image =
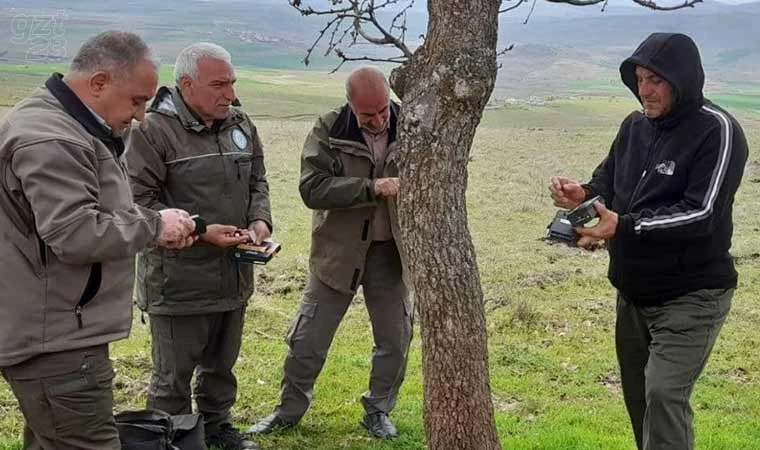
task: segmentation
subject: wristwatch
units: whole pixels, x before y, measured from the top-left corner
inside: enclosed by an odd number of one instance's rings
[[[203,234],[207,231],[207,226],[206,222],[203,218],[198,215],[194,215],[190,217],[194,222],[195,223],[195,227],[194,234],[199,236]]]

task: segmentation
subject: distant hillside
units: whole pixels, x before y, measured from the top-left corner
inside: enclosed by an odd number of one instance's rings
[[[18,20],[14,25],[14,18],[25,16],[50,17],[62,9],[67,17],[62,26],[66,43],[66,57],[70,58],[84,39],[97,32],[107,29],[126,29],[140,33],[151,45],[156,46],[165,62],[172,62],[180,48],[192,42],[201,40],[217,42],[229,49],[238,64],[272,68],[302,68],[306,37],[315,35],[321,24],[301,19],[298,13],[283,0],[276,2],[248,1],[150,0],[115,1],[111,0],[76,0],[62,1],[40,0],[0,0],[0,52],[6,52],[1,56],[8,61],[24,61],[33,43],[15,44],[11,41],[19,27]],[[324,67],[332,65],[333,61],[317,61]]]
[[[528,5],[502,16],[500,27],[500,46],[515,44],[515,49],[502,57],[497,90],[505,95],[546,94],[554,92],[591,88],[623,92],[617,81],[617,65],[645,36],[654,31],[680,31],[692,35],[701,48],[710,84],[757,82],[760,78],[760,2],[731,4],[708,0],[692,8],[666,13],[633,6],[627,0],[615,0],[602,13],[599,7],[576,7],[539,2],[533,16],[527,25],[522,24],[529,10]],[[13,43],[14,31],[18,42],[18,16],[51,15],[62,9],[68,18],[61,24],[66,42],[66,58],[70,58],[84,39],[98,31],[111,28],[130,29],[143,35],[148,42],[157,47],[165,62],[171,63],[180,48],[193,41],[206,40],[220,43],[232,52],[238,65],[268,68],[302,69],[305,52],[325,22],[325,17],[303,17],[283,0],[78,0],[74,1],[34,0],[0,0],[0,59],[8,61],[24,61],[33,43]],[[408,36],[413,40],[425,32],[426,18],[425,1],[417,0],[408,20]],[[323,71],[335,66],[336,61],[317,54],[313,59],[313,67]],[[358,51],[379,54],[384,50],[363,45]],[[331,0],[319,0],[326,4]]]
[[[521,24],[525,17],[519,10],[502,19],[500,30],[502,45],[515,44],[515,49],[502,57],[498,86],[507,91],[535,90],[539,94],[574,88],[585,90],[590,87],[604,91],[626,93],[619,82],[618,65],[650,33],[660,31],[683,32],[693,37],[700,47],[708,76],[708,87],[718,87],[726,83],[753,82],[760,80],[760,33],[757,26],[760,21],[760,3],[728,5],[707,1],[697,7],[668,13],[636,8],[618,6],[603,13],[596,9],[585,9],[584,16],[566,17],[534,16],[527,25]],[[543,11],[555,6],[560,10],[578,12],[576,7],[540,4]]]

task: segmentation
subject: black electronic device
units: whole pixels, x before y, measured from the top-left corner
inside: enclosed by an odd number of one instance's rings
[[[232,254],[233,260],[244,263],[263,265],[268,263],[281,249],[281,244],[270,241],[264,241],[260,246],[252,242],[243,243],[236,246]]]
[[[546,238],[548,241],[564,243],[570,246],[576,246],[579,237],[575,231],[573,226],[567,218],[567,211],[559,210],[547,227],[546,234]]]
[[[573,227],[581,226],[589,222],[599,216],[594,206],[597,201],[603,201],[602,196],[595,196],[583,202],[576,207],[566,213],[566,218]]]

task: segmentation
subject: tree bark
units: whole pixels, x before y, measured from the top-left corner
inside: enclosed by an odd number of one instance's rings
[[[405,65],[397,70],[392,77],[393,89],[403,101],[399,138],[401,190],[399,201],[399,216],[405,253],[407,258],[421,322],[424,386],[426,439],[430,450],[492,450],[501,448],[495,427],[490,390],[485,316],[482,292],[474,248],[467,222],[466,194],[469,155],[475,132],[494,86],[497,69],[496,52],[499,0],[428,0],[429,22],[425,42]]]

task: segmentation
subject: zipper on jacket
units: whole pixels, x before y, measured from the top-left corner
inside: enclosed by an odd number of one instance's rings
[[[651,145],[649,146],[646,159],[645,158],[644,168],[636,185],[632,193],[627,206],[626,212],[631,212],[634,201],[636,195],[639,191],[643,183],[644,179],[648,173],[656,152],[656,148],[660,141],[663,134],[657,129]]]
[[[353,275],[350,288],[353,291],[355,291],[357,287],[360,271],[359,269],[355,269]]]
[[[215,133],[215,141],[217,146],[218,152],[220,156],[223,156],[223,152],[220,143],[219,136],[219,132],[218,129]]]
[[[363,226],[363,228],[361,238],[362,241],[366,241],[368,236],[369,222],[369,220],[365,220]]]
[[[96,296],[100,288],[102,279],[102,263],[95,263],[91,265],[90,273],[86,285],[78,303],[75,306],[74,312],[77,320],[77,324],[79,329],[83,328],[82,314],[83,308],[86,305]]]
[[[47,264],[47,247],[44,241],[37,234],[37,241],[38,241],[40,257],[42,266],[46,266]]]
[[[75,315],[77,320],[78,328],[81,329],[83,328],[82,315],[82,306],[78,304],[75,308]]]
[[[220,163],[222,164],[222,168],[224,173],[224,178],[225,192],[231,192],[230,181],[228,175],[227,166],[225,162],[224,153],[220,143],[219,133],[222,130],[218,129],[215,132],[215,140],[220,158]],[[238,172],[238,178],[240,176]]]

